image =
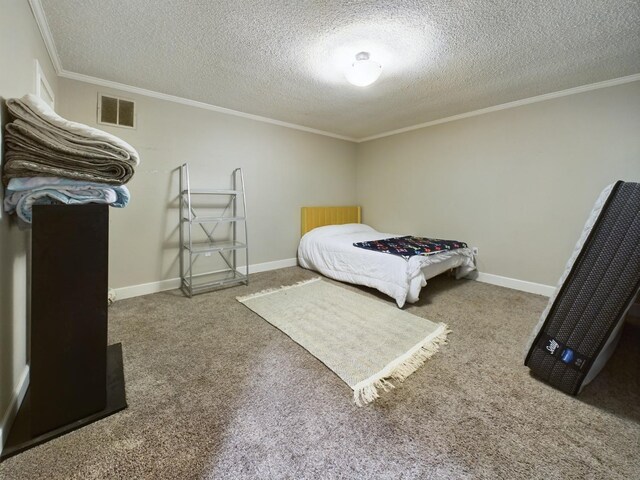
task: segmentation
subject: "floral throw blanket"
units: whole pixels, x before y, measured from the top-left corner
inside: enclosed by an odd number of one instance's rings
[[[353,243],[355,247],[401,256],[406,259],[416,255],[421,255],[425,256],[462,248],[467,248],[467,244],[463,242],[451,240],[433,239],[423,237],[407,236],[400,237]]]

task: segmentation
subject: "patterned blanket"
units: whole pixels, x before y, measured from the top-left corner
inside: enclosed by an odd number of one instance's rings
[[[4,209],[9,213],[16,213],[21,220],[28,224],[32,222],[32,206],[39,204],[52,204],[56,203],[69,204],[104,203],[120,208],[124,207],[129,203],[130,193],[125,185],[112,185],[101,183],[92,183],[76,181],[67,178],[45,177],[31,177],[27,178],[11,178],[4,194]]]
[[[401,256],[406,259],[416,255],[431,255],[456,249],[467,248],[467,243],[452,240],[432,239],[423,237],[407,236],[354,243],[353,246],[360,248]]]

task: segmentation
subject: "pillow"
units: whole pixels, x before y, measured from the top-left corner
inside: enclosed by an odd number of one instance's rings
[[[363,232],[375,232],[376,230],[366,224],[350,223],[351,224],[331,225],[317,227],[306,233],[302,238],[321,238],[331,236]]]

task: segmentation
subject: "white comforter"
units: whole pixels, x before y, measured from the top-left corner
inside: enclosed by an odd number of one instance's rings
[[[401,235],[378,232],[368,225],[360,224],[346,224],[320,227],[314,229],[303,236],[298,247],[298,259],[300,266],[317,271],[328,277],[341,281],[372,287],[394,298],[398,306],[402,307],[406,302],[413,303],[417,301],[421,288],[426,285],[426,280],[451,268],[457,268],[456,277],[461,278],[476,268],[472,252],[469,248],[449,251],[426,256],[413,256],[407,260],[399,256],[354,247],[352,243],[403,236]]]

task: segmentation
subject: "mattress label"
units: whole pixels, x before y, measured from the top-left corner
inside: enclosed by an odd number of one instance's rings
[[[587,357],[579,354],[574,350],[566,346],[554,338],[543,332],[538,341],[538,347],[561,362],[574,369],[580,371],[584,369],[588,362]]]

